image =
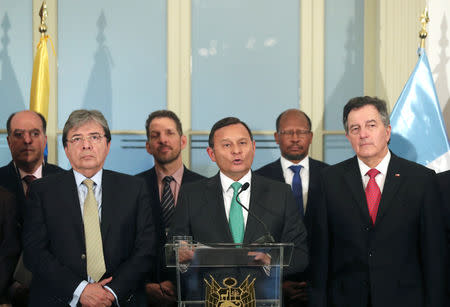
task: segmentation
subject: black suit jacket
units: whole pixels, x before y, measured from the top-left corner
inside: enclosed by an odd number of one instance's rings
[[[17,203],[19,207],[18,213],[21,224],[23,221],[25,211],[25,196],[22,181],[18,172],[12,160],[9,164],[4,166],[0,168],[0,186],[4,187],[12,193],[16,197]],[[58,166],[44,162],[42,172],[42,177],[58,173],[64,171],[63,169]]]
[[[325,306],[328,299],[328,306],[367,306],[370,298],[372,307],[417,306],[444,306],[445,271],[444,266],[446,251],[436,176],[433,171],[415,163],[400,158],[392,154],[388,168],[375,225],[371,223],[361,176],[356,156],[350,159],[325,169],[322,175],[324,200],[316,207],[317,211],[313,223],[314,231],[312,240],[313,306]]]
[[[146,171],[135,175],[144,179],[145,179],[148,190],[149,191],[152,209],[153,222],[155,226],[155,230],[157,238],[157,250],[159,250],[159,255],[157,261],[158,265],[153,267],[152,272],[149,277],[149,282],[159,282],[170,278],[166,275],[165,268],[165,254],[164,247],[167,241],[167,237],[165,231],[166,226],[163,221],[161,204],[160,199],[156,171],[154,167]],[[184,167],[183,175],[181,185],[199,180],[204,178],[206,178]]]
[[[30,298],[30,306],[66,306],[70,301],[76,288],[82,280],[87,280],[85,243],[83,222],[75,179],[72,170],[57,175],[45,177],[32,183],[25,220],[23,238],[24,246],[24,262],[33,274]],[[121,306],[134,305],[135,294],[152,266],[155,253],[155,235],[147,189],[144,181],[139,178],[106,170],[103,170],[102,189],[101,230],[106,271],[102,279],[112,276],[112,280],[108,285],[116,294]]]
[[[322,169],[329,165],[325,163],[308,157],[309,161],[309,183],[307,201],[307,205],[303,221],[306,227],[308,235],[308,245],[310,248],[310,235],[312,231],[311,226],[312,220],[312,216],[310,208],[315,206],[316,203],[320,201],[322,195],[320,179],[320,173]],[[259,169],[255,171],[255,173],[277,181],[285,183],[285,179],[284,177],[280,159],[277,160],[264,166]]]
[[[308,251],[306,241],[306,231],[301,219],[291,191],[288,185],[274,181],[252,173],[249,211],[265,223],[277,243],[294,243],[294,252],[290,266],[285,271],[286,275],[303,271],[308,263]],[[179,202],[176,208],[170,238],[174,235],[191,235],[194,241],[204,243],[233,243],[233,240],[224,208],[224,203],[220,175],[215,176],[192,183],[183,185]],[[243,243],[250,243],[254,242],[266,233],[263,226],[249,214],[247,220],[244,236]]]
[[[446,234],[447,246],[447,252],[450,252],[450,171],[446,171],[438,174],[438,181],[441,193],[442,199],[442,208],[444,220],[444,225]],[[447,280],[447,299],[450,305],[450,280]],[[447,275],[450,279],[450,264],[447,260]]]
[[[0,186],[0,304],[4,302],[2,300],[6,295],[6,290],[11,281],[12,277],[20,252],[20,242],[16,203],[13,194]]]

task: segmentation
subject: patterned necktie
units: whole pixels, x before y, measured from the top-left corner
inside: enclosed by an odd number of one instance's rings
[[[230,230],[235,244],[236,243],[242,243],[244,235],[244,222],[242,210],[241,206],[237,202],[237,195],[242,185],[238,182],[234,182],[231,186],[234,191],[229,213],[229,222]]]
[[[27,184],[25,193],[25,197],[27,198],[29,197],[29,193],[30,185],[33,181],[37,179],[34,175],[27,175],[22,178],[22,180]]]
[[[292,184],[292,189],[294,196],[295,199],[299,207],[299,210],[302,217],[304,216],[303,196],[302,189],[302,183],[300,175],[300,171],[302,167],[301,165],[292,165],[289,167],[294,174]]]
[[[174,196],[170,187],[170,183],[175,179],[171,176],[167,176],[163,178],[163,190],[161,202],[162,211],[163,219],[165,227],[167,231],[170,226],[172,219],[175,205]]]
[[[367,173],[367,174],[370,178],[367,185],[365,190],[366,198],[368,206],[369,213],[373,223],[374,225],[375,223],[376,218],[381,197],[381,192],[379,187],[376,182],[375,178],[380,172],[376,169],[370,169]]]
[[[98,205],[94,195],[93,188],[94,182],[90,179],[84,179],[83,184],[89,189],[84,203],[83,216],[85,235],[87,266],[87,274],[97,283],[106,271],[104,259],[102,239],[101,235],[98,211]]]

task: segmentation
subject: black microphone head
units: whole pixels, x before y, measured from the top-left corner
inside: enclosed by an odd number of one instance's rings
[[[242,186],[240,191],[242,192],[248,189],[250,185],[248,182],[245,182]]]

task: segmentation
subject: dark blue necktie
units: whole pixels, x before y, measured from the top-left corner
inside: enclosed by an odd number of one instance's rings
[[[300,213],[303,218],[304,214],[303,202],[302,189],[302,184],[300,175],[300,171],[302,167],[301,165],[292,165],[288,168],[290,168],[294,174],[292,184],[292,189],[294,196],[295,199],[299,207]]]

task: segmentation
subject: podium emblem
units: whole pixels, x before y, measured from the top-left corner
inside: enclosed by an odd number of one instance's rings
[[[236,279],[232,277],[228,277],[222,280],[223,287],[222,288],[210,274],[211,282],[208,282],[205,278],[204,280],[206,284],[205,290],[206,288],[205,307],[256,307],[255,292],[254,286],[255,278],[250,282],[249,281],[250,276],[249,274],[239,287],[236,287],[237,283]]]

